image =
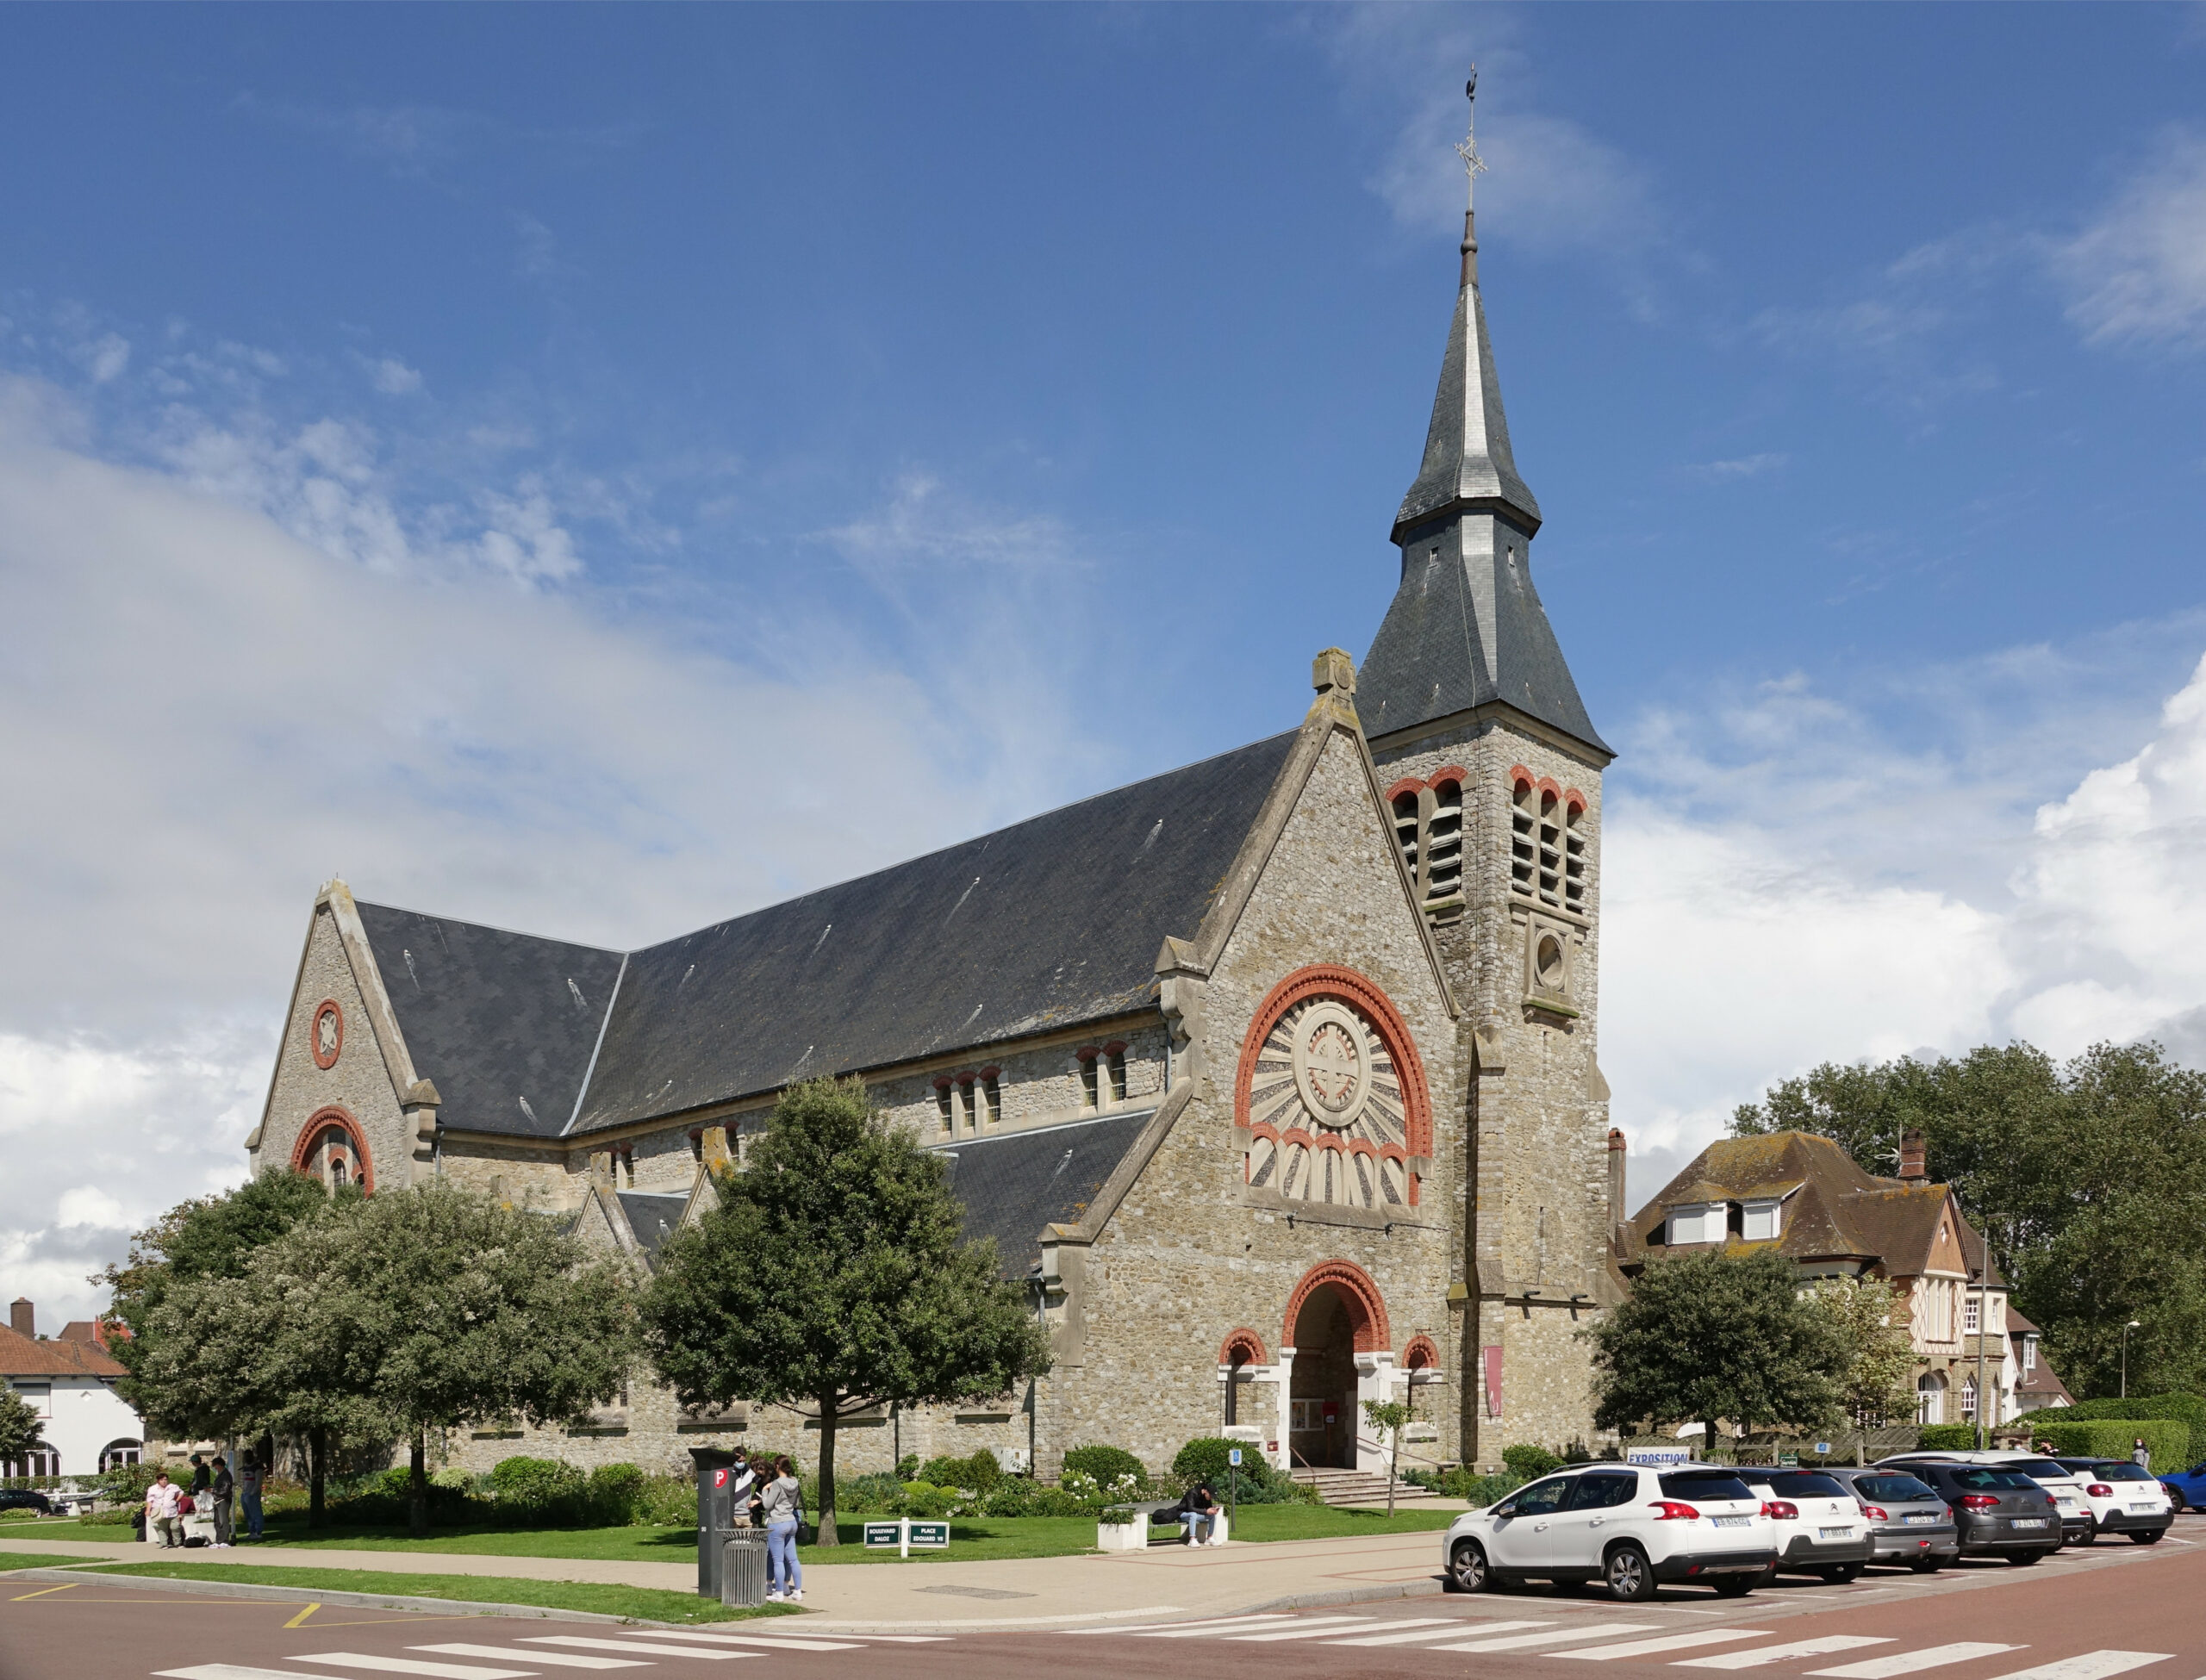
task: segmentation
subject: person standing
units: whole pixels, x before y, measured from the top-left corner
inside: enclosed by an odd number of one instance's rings
[[[187,1492],[195,1499],[209,1490],[211,1480],[211,1474],[201,1453],[193,1453],[189,1459],[193,1471]]]
[[[761,1513],[768,1538],[768,1602],[802,1602],[801,1567],[797,1559],[797,1533],[801,1514],[801,1485],[788,1456],[775,1459],[772,1478],[761,1490]]]
[[[246,1539],[258,1542],[262,1537],[263,1520],[261,1496],[265,1477],[256,1452],[248,1452],[243,1457],[238,1480],[240,1506],[247,1525]]]
[[[234,1535],[233,1501],[235,1490],[235,1483],[226,1459],[219,1454],[214,1460],[209,1491],[214,1527],[213,1547],[227,1548],[232,1546]]]
[[[181,1545],[181,1523],[178,1510],[183,1490],[169,1480],[165,1469],[160,1469],[146,1491],[145,1504],[148,1540],[162,1549],[173,1549]]]
[[[2150,1453],[2143,1438],[2136,1438],[2134,1443],[2132,1460],[2138,1467],[2150,1469]]]
[[[730,1501],[731,1523],[732,1527],[747,1528],[754,1526],[757,1498],[757,1476],[750,1464],[745,1449],[738,1447],[734,1451],[734,1462],[730,1470],[731,1482]]]

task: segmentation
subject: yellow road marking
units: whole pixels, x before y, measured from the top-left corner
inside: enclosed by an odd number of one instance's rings
[[[23,1602],[65,1590],[70,1590],[80,1583],[71,1583],[50,1587],[28,1594],[16,1596],[10,1602]]]
[[[302,1625],[321,1606],[317,1602],[309,1603],[284,1625],[287,1628],[296,1628]]]

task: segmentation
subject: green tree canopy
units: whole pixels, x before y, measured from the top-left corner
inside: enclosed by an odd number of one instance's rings
[[[994,1241],[963,1242],[961,1207],[946,1185],[943,1162],[873,1109],[862,1081],[820,1080],[794,1086],[777,1104],[744,1166],[715,1179],[719,1205],[665,1242],[642,1310],[645,1340],[659,1374],[684,1405],[718,1409],[738,1399],[815,1408],[819,1421],[819,1543],[834,1544],[834,1459],[838,1419],[884,1403],[921,1405],[1003,1393],[1048,1368],[1047,1338],[1019,1285],[1001,1279]]]
[[[1844,1351],[1828,1316],[1803,1301],[1794,1263],[1771,1249],[1736,1256],[1711,1248],[1652,1260],[1642,1271],[1630,1297],[1581,1335],[1593,1343],[1598,1426],[1627,1431],[1645,1420],[1659,1427],[1696,1422],[1706,1424],[1711,1447],[1719,1419],[1748,1428],[1782,1424],[1813,1428],[1832,1420],[1839,1408],[1838,1367]]]
[[[1907,1333],[1897,1324],[1896,1299],[1891,1285],[1876,1279],[1833,1278],[1819,1281],[1803,1298],[1808,1310],[1822,1319],[1836,1351],[1834,1386],[1836,1405],[1859,1429],[1911,1416],[1915,1404],[1915,1357]]]
[[[2157,1045],[2097,1046],[2063,1066],[2027,1044],[1980,1048],[1962,1057],[1820,1067],[1771,1088],[1760,1104],[1740,1107],[1731,1123],[1734,1136],[1797,1129],[1834,1137],[1868,1171],[1890,1175],[1902,1131],[1922,1132],[1931,1174],[1951,1184],[1966,1214],[1985,1235],[2022,1309],[2044,1332],[2048,1356],[2079,1394],[2113,1393],[2119,1384],[2122,1325],[2139,1320],[2128,1347],[2130,1391],[2206,1387],[2206,1250],[2196,1235],[2206,1224],[2206,1075],[2171,1064]]]
[[[43,1445],[42,1425],[36,1409],[11,1389],[0,1384],[0,1462],[19,1459]]]

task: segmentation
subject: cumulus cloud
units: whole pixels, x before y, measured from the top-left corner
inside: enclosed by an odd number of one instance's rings
[[[421,390],[423,377],[419,370],[408,365],[397,358],[386,355],[374,359],[369,364],[369,378],[372,388],[379,393],[390,395],[408,395]]]
[[[2178,130],[2163,137],[2154,154],[2099,218],[2050,252],[2053,272],[2069,291],[2068,316],[2095,342],[2141,342],[2196,349],[2206,345],[2206,138]]]

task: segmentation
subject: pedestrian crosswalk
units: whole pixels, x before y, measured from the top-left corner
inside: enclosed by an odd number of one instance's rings
[[[476,1639],[421,1643],[393,1653],[333,1651],[285,1656],[283,1668],[213,1662],[157,1671],[153,1680],[350,1680],[356,1675],[383,1675],[396,1680],[580,1680],[583,1671],[604,1672],[610,1680],[632,1680],[616,1671],[657,1668],[668,1674],[681,1669],[701,1675],[718,1671],[692,1669],[692,1664],[725,1662],[776,1654],[855,1652],[880,1646],[944,1643],[950,1635],[745,1633],[715,1629],[606,1628],[602,1633],[489,1634],[477,1627]]]
[[[1511,1654],[1562,1661],[1655,1663],[1687,1670],[1737,1671],[1793,1668],[1798,1680],[1894,1680],[1966,1664],[1979,1664],[2030,1648],[2024,1645],[1985,1641],[1932,1642],[1886,1650],[1827,1666],[1811,1666],[1817,1660],[1904,1644],[1891,1634],[1848,1633],[1789,1639],[1760,1627],[1684,1627],[1677,1618],[1666,1622],[1613,1621],[1593,1617],[1502,1620],[1461,1614],[1445,1616],[1392,1617],[1349,1612],[1329,1612],[1315,1615],[1271,1613],[1200,1621],[1078,1630],[1075,1637],[1284,1644],[1298,1641],[1318,1648],[1386,1648],[1395,1656]],[[1989,1677],[1987,1680],[2103,1680],[2172,1658],[2170,1654],[2102,1648]],[[1738,1649],[1697,1654],[1714,1646],[1737,1646]]]

